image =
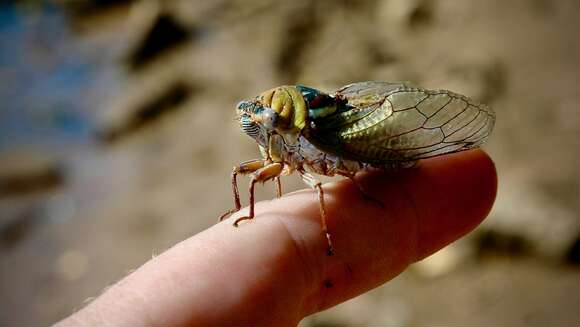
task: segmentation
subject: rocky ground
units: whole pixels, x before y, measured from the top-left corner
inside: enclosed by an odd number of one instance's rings
[[[497,164],[500,181],[497,202],[488,220],[468,237],[417,265],[389,284],[302,322],[302,326],[570,326],[580,324],[580,200],[580,143],[580,74],[580,44],[577,40],[580,12],[577,1],[464,1],[442,0],[297,1],[233,0],[207,1],[143,1],[74,2],[70,5],[49,5],[50,9],[17,5],[31,30],[27,59],[42,63],[31,67],[46,73],[64,55],[74,53],[89,60],[94,78],[65,94],[88,123],[88,132],[77,138],[68,136],[49,143],[44,136],[24,137],[5,134],[0,147],[0,326],[43,326],[64,317],[155,254],[213,224],[220,213],[231,206],[229,172],[233,164],[258,156],[253,142],[239,132],[232,109],[239,100],[276,85],[301,83],[325,90],[361,80],[411,81],[428,88],[446,88],[493,105],[498,115],[495,131],[486,148]],[[13,96],[17,71],[0,66],[0,128],[11,130],[8,113],[20,100]],[[67,28],[63,37],[40,32],[47,20],[41,17],[56,14]],[[49,101],[42,93],[28,93],[24,105]],[[303,188],[297,178],[285,178],[285,190]],[[270,199],[273,188],[266,186],[258,190],[259,199]],[[49,111],[62,122],[63,116],[57,111]]]

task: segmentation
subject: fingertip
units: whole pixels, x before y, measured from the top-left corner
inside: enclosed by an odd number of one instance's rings
[[[489,156],[483,150],[474,150],[437,158],[426,160],[421,170],[412,180],[417,186],[414,195],[417,213],[419,217],[417,259],[421,259],[433,253],[467,233],[480,224],[489,213],[493,205],[497,190],[497,175],[495,165]]]
[[[490,211],[496,194],[497,178],[494,164],[488,155],[478,149],[425,160],[416,168],[396,171],[379,171],[362,174],[356,179],[369,195],[383,203],[384,208],[364,198],[350,179],[324,185],[328,229],[334,246],[332,256],[328,256],[328,240],[321,225],[318,198],[312,190],[292,193],[274,201],[257,204],[257,217],[224,242],[224,253],[233,253],[233,248],[245,250],[225,258],[234,262],[239,276],[245,276],[242,283],[247,291],[257,288],[262,291],[263,280],[268,280],[269,285],[281,285],[293,280],[292,295],[305,294],[303,312],[310,313],[331,306],[379,285],[399,274],[410,264],[433,253],[467,233],[480,223]],[[255,278],[255,266],[268,267],[271,276]],[[279,291],[288,295],[289,289],[279,287]],[[223,235],[216,233],[213,237],[222,239]]]
[[[336,285],[331,291],[326,291],[319,307],[325,308],[379,285],[399,274],[410,264],[424,258],[456,240],[476,227],[489,213],[496,195],[497,179],[495,167],[489,156],[481,150],[473,150],[425,160],[416,168],[389,172],[371,172],[356,178],[368,193],[385,204],[383,209],[362,197],[352,182],[346,181],[328,185],[329,226],[336,246],[337,260],[344,263],[328,268],[325,275]]]

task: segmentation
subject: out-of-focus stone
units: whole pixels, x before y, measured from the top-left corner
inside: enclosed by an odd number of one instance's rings
[[[60,164],[51,156],[36,152],[26,151],[16,151],[0,154],[0,196],[17,195],[41,191],[54,188],[62,184],[64,177]]]
[[[54,269],[57,276],[66,281],[72,282],[77,280],[83,277],[88,271],[90,267],[88,258],[85,254],[80,251],[76,250],[66,250],[56,259]]]
[[[427,25],[434,19],[434,6],[432,0],[385,0],[380,3],[378,11],[381,19],[382,19],[390,23],[388,24],[397,31],[410,30]]]
[[[503,248],[504,255],[513,256],[515,252],[522,254],[531,254],[557,261],[565,257],[566,252],[573,243],[580,228],[580,221],[577,217],[577,213],[547,198],[542,192],[526,187],[523,180],[505,177],[498,191],[497,201],[488,219],[484,223],[483,227],[495,235],[493,242],[496,256]]]
[[[573,265],[580,266],[580,232],[579,232],[575,239],[571,243],[565,254],[564,258],[566,263]]]
[[[142,68],[150,62],[175,48],[188,42],[193,35],[194,31],[182,25],[171,15],[164,12],[158,12],[144,29],[142,33],[135,42],[133,48],[129,50],[127,61],[131,69],[137,70]]]
[[[478,259],[499,258],[506,258],[508,259],[519,258],[533,254],[532,242],[520,233],[510,233],[499,229],[483,229],[476,232],[476,236],[474,241],[475,247],[475,253]]]
[[[12,248],[24,240],[37,228],[42,217],[41,212],[41,206],[33,200],[23,199],[8,199],[0,202],[0,250],[8,249]]]
[[[469,257],[469,249],[464,244],[460,243],[461,244],[455,244],[445,247],[434,254],[411,266],[413,271],[424,277],[433,278],[447,274],[453,271],[459,265],[466,262]]]
[[[164,83],[157,80],[155,81],[150,80],[140,84],[140,87],[134,88],[135,92],[128,92],[116,105],[105,111],[101,119],[99,135],[101,139],[107,142],[114,142],[158,120],[162,117],[175,110],[181,108],[181,104],[187,101],[195,89],[189,84],[181,80],[175,80]]]
[[[493,58],[478,58],[480,59],[466,60],[461,63],[443,64],[436,66],[424,80],[425,83],[434,87],[448,89],[458,93],[467,95],[472,98],[490,105],[496,100],[506,94],[507,90],[507,72],[503,63]]]
[[[348,301],[333,309],[318,314],[314,317],[301,322],[300,327],[349,326],[359,327],[368,326],[382,326],[401,327],[410,326],[412,322],[411,308],[405,301],[391,296],[381,296],[378,294],[374,294],[375,296],[358,297]]]

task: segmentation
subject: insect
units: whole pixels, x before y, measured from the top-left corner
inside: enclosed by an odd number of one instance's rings
[[[257,142],[262,158],[244,162],[234,167],[231,176],[235,208],[222,215],[221,220],[241,208],[237,179],[237,175],[249,174],[251,178],[249,188],[249,214],[236,220],[233,225],[254,218],[254,187],[257,182],[275,180],[277,187],[277,196],[281,196],[280,176],[297,172],[308,186],[316,190],[318,194],[322,229],[327,239],[329,256],[333,254],[332,240],[327,226],[323,187],[313,174],[330,176],[341,175],[352,180],[365,198],[371,199],[354,179],[355,173],[372,167],[386,169],[412,166],[417,160],[470,149],[481,145],[489,137],[495,122],[495,113],[487,106],[476,102],[464,96],[445,90],[429,90],[413,86],[409,83],[393,83],[369,81],[346,85],[331,95],[303,85],[277,87],[264,92],[252,100],[240,102],[236,108],[241,130]]]

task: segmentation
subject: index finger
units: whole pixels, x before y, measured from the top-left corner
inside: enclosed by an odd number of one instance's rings
[[[479,149],[423,161],[418,168],[392,173],[371,173],[361,176],[360,181],[368,192],[385,204],[384,209],[362,198],[353,184],[347,180],[324,185],[329,227],[337,254],[331,258],[325,255],[326,241],[321,231],[317,197],[314,191],[300,191],[277,200],[257,203],[255,219],[236,228],[231,225],[235,216],[179,244],[146,264],[117,284],[72,318],[85,323],[133,324],[137,322],[176,325],[294,325],[306,315],[339,303],[381,284],[399,274],[410,264],[438,250],[474,228],[489,212],[496,194],[496,172],[491,159]]]

